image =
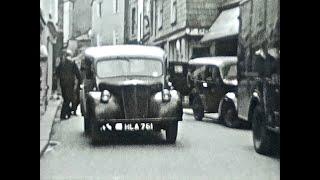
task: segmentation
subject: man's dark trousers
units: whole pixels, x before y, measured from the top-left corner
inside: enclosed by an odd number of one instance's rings
[[[65,119],[66,115],[69,117],[71,116],[71,111],[70,104],[73,98],[73,86],[67,85],[63,86],[61,88],[62,93],[63,101],[61,112],[60,118],[63,119]]]

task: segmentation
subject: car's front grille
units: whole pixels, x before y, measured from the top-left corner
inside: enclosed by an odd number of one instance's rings
[[[150,88],[146,86],[132,85],[128,86],[124,86],[122,89],[122,96],[125,118],[144,118],[148,117],[148,110],[150,94]]]

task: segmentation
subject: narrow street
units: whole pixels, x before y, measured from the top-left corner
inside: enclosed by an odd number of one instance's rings
[[[242,129],[231,129],[216,123],[214,119],[204,118],[203,122],[195,121],[192,115],[184,114],[182,122],[179,122],[179,127],[177,141],[175,145],[170,145],[165,143],[164,132],[160,133],[146,133],[124,134],[120,137],[114,137],[101,145],[93,146],[90,142],[90,138],[83,135],[83,118],[80,116],[74,116],[66,121],[60,121],[57,117],[55,126],[54,126],[51,146],[40,160],[40,179],[44,180],[49,179],[220,179],[256,179],[263,180],[280,179],[280,161],[279,157],[270,157],[261,155],[255,152],[252,143],[252,134],[250,130]]]

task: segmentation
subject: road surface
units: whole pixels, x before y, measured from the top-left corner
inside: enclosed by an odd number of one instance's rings
[[[231,129],[217,123],[215,119],[206,118],[202,121],[195,121],[192,115],[184,114],[182,122],[179,122],[179,129],[176,145],[165,144],[165,133],[147,133],[123,134],[120,136],[116,136],[107,142],[96,146],[92,145],[89,137],[84,136],[83,131],[83,118],[80,116],[72,116],[72,118],[66,121],[61,121],[57,118],[53,131],[51,145],[40,160],[40,176],[42,180],[51,179],[135,179],[139,180],[144,179],[202,179],[219,180],[226,179],[230,180],[235,179],[269,180],[280,179],[280,158],[275,156],[264,156],[256,153],[253,148],[251,131],[247,129]]]

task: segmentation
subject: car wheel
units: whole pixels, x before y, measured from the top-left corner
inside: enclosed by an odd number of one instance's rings
[[[178,121],[174,121],[169,123],[168,124],[166,131],[166,141],[171,144],[175,143],[176,141],[178,129]]]
[[[223,111],[224,113],[222,117],[225,125],[228,127],[233,128],[239,128],[241,123],[240,122],[239,118],[237,118],[237,113],[235,108],[233,104],[229,103],[230,104],[226,105],[226,109]]]
[[[252,121],[253,141],[255,150],[257,153],[267,155],[272,153],[272,145],[271,147],[274,138],[274,134],[268,130],[267,131],[266,124],[264,113],[260,105],[257,105],[253,111],[252,120]]]
[[[193,98],[192,106],[194,117],[196,120],[201,121],[203,119],[204,115],[204,108],[200,97],[198,96],[197,96]]]
[[[88,117],[84,116],[84,131],[85,135],[89,135],[90,133],[91,128],[90,123],[90,119]]]

